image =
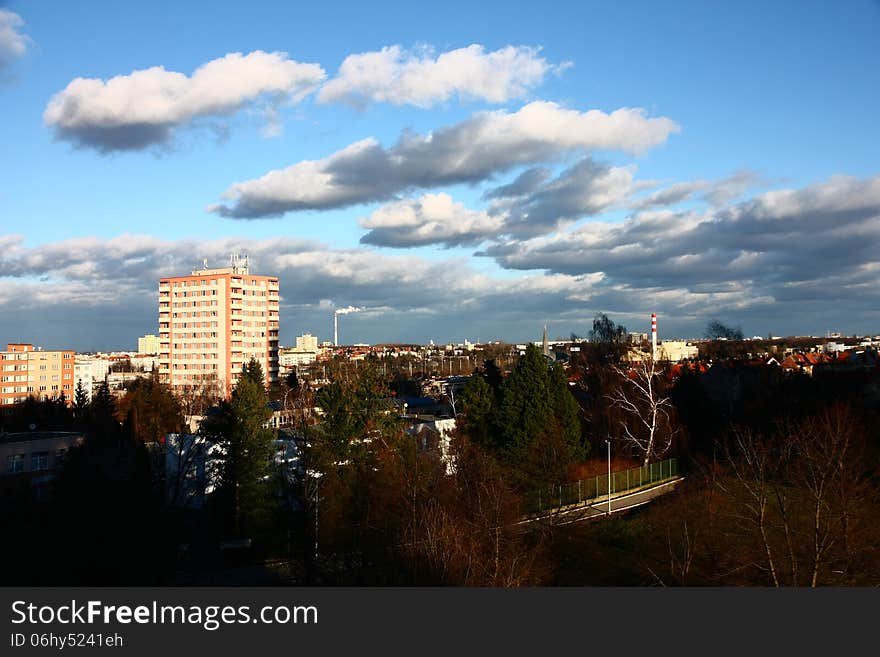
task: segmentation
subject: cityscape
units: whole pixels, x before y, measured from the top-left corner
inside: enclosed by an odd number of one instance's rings
[[[197,3],[44,5],[22,2],[0,5],[0,90],[4,152],[0,196],[0,505],[10,541],[0,541],[3,586],[270,587],[878,587],[880,580],[880,183],[876,119],[879,7],[866,1],[838,8],[805,2],[726,7],[551,3],[546,11],[517,2],[479,6],[341,3],[339,11],[281,3],[217,4],[209,18]]]

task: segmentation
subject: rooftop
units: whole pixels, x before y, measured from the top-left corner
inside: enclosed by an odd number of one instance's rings
[[[24,432],[0,433],[0,444],[6,444],[20,442],[25,442],[49,439],[78,438],[84,436],[83,432],[60,431],[30,431]]]

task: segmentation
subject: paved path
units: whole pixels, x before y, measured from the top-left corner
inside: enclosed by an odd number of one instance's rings
[[[525,529],[535,523],[545,523],[555,525],[568,524],[590,519],[603,517],[608,515],[608,503],[606,499],[579,506],[556,510],[541,516],[521,521],[518,525]],[[643,505],[671,491],[682,481],[684,477],[680,477],[630,493],[624,493],[611,498],[611,513],[615,513]]]

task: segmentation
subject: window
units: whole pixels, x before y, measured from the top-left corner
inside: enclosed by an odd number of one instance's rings
[[[18,454],[16,455],[9,455],[7,458],[7,473],[19,473],[24,471],[24,454]]]
[[[48,469],[48,452],[44,451],[42,452],[36,452],[31,454],[31,471],[39,471]]]

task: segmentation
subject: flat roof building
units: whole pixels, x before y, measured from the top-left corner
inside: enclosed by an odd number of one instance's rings
[[[63,393],[68,402],[72,402],[74,387],[74,350],[44,351],[28,343],[8,343],[6,351],[0,352],[0,406],[10,406],[25,400],[29,396],[44,400],[60,397]]]
[[[138,338],[138,354],[146,354],[150,355],[159,353],[159,337],[152,334],[148,334]]]
[[[197,390],[209,387],[227,396],[236,383],[244,365],[252,358],[261,364],[267,385],[278,380],[279,282],[277,277],[249,275],[247,259],[234,258],[229,268],[193,270],[190,275],[161,278],[159,284],[159,377],[176,391]]]

